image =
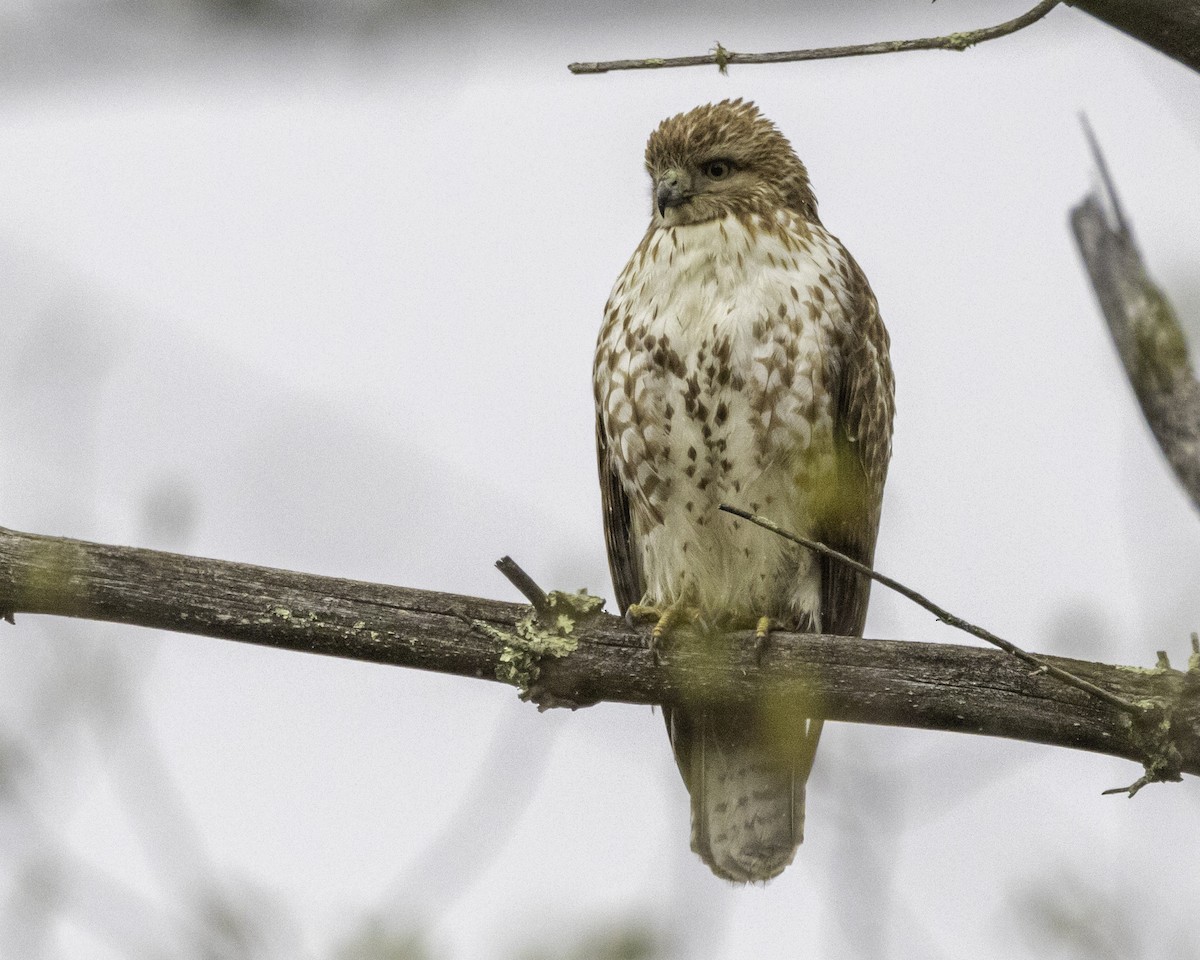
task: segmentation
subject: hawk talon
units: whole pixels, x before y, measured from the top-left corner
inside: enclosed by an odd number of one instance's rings
[[[625,619],[632,626],[640,622],[658,621],[662,617],[662,612],[657,608],[650,605],[635,603],[629,605],[625,613]]]
[[[674,626],[687,617],[682,603],[677,602],[668,606],[661,614],[651,632],[652,639],[659,641],[670,633]]]
[[[695,623],[699,618],[699,611],[688,603],[685,597],[670,603],[661,614],[651,632],[650,641],[650,647],[654,654],[656,663],[661,663],[661,655],[658,651],[668,643],[676,627],[683,623]]]
[[[662,663],[662,649],[667,646],[673,630],[682,623],[696,622],[700,613],[683,598],[673,602],[662,608],[647,604],[632,604],[626,609],[625,618],[632,626],[642,622],[655,621],[647,641],[647,645],[657,665]]]
[[[765,652],[768,646],[772,622],[769,616],[763,615],[758,618],[757,624],[755,630],[755,640],[754,647],[757,666],[762,664]]]
[[[637,626],[641,623],[654,621],[656,626],[647,640],[647,647],[653,658],[655,665],[661,665],[663,661],[661,653],[661,634],[658,630],[658,625],[665,615],[660,609],[648,604],[635,603],[629,605],[625,612],[624,618],[630,626]]]

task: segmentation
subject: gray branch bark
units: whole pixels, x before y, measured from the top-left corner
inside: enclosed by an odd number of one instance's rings
[[[1089,129],[1088,134],[1112,208],[1111,217],[1100,197],[1092,193],[1072,209],[1070,218],[1076,241],[1119,356],[1148,425],[1175,474],[1194,504],[1200,509],[1200,387],[1190,361],[1186,339],[1169,301],[1148,275],[1101,154]]]
[[[537,685],[546,701],[658,704],[705,699],[732,701],[779,697],[811,705],[813,714],[834,720],[982,734],[1105,753],[1142,763],[1160,779],[1176,779],[1179,773],[1200,774],[1200,670],[1140,669],[1050,657],[1044,659],[1147,708],[1145,717],[1132,717],[1001,652],[955,645],[774,633],[760,663],[751,634],[737,635],[714,651],[681,643],[667,650],[661,664],[646,650],[646,633],[601,613],[577,625],[578,649],[561,659],[543,658]],[[0,615],[44,614],[106,621],[491,680],[511,653],[509,640],[531,608],[510,603],[340,579],[168,553],[0,530]]]

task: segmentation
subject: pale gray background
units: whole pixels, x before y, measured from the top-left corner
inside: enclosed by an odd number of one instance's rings
[[[782,127],[808,165],[825,221],[867,270],[893,337],[899,415],[877,564],[959,612],[1035,650],[1149,666],[1164,646],[1180,664],[1200,619],[1200,522],[1166,472],[1124,382],[1067,229],[1067,210],[1096,182],[1076,115],[1086,109],[1102,141],[1150,265],[1186,319],[1200,317],[1200,77],[1065,6],[1024,33],[974,50],[780,66],[571,77],[568,60],[810,46],[932,34],[982,25],[1020,13],[1021,3],[610,5],[587,14],[555,4],[4,2],[0,15],[0,523],[19,529],[164,548],[342,576],[516,599],[490,564],[510,552],[544,585],[609,593],[593,461],[590,362],[602,304],[648,217],[643,140],[661,117],[712,99],[750,96]],[[360,956],[481,958],[600,956],[580,939],[632,930],[672,958],[1183,957],[1195,955],[1197,785],[1153,786],[1132,801],[1099,795],[1141,772],[1115,759],[979,738],[841,725],[828,727],[809,793],[807,839],[794,866],[766,888],[736,889],[714,879],[687,849],[687,800],[657,714],[615,705],[542,716],[497,685],[109,626],[24,617],[0,634],[0,955],[13,958],[333,957],[376,919],[379,940],[417,934],[425,946]],[[868,635],[967,643],[897,598],[876,592]]]

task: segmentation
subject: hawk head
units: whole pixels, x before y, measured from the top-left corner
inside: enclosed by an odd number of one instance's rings
[[[786,139],[771,121],[762,115],[755,104],[739,99],[704,105],[664,120],[648,139],[645,156],[646,167],[652,181],[654,217],[660,225],[677,226],[721,218],[730,214],[745,216],[756,213],[769,216],[781,209],[791,209],[816,223],[816,206],[805,168]]]

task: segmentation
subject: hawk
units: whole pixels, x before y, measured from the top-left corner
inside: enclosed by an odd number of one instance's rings
[[[655,638],[690,620],[698,637],[718,638],[727,631],[755,626],[761,643],[770,628],[861,637],[871,581],[852,571],[717,509],[723,501],[741,506],[871,564],[891,446],[893,387],[888,337],[866,278],[855,260],[821,224],[805,167],[781,132],[751,103],[739,99],[701,106],[663,121],[649,138],[644,157],[653,192],[651,222],[609,297],[594,362],[598,457],[608,555],[619,608],[656,617]],[[767,881],[788,866],[802,840],[805,786],[822,724],[797,704],[761,703],[731,707],[710,702],[664,708],[673,752],[691,798],[691,847],[718,876],[737,882]]]

